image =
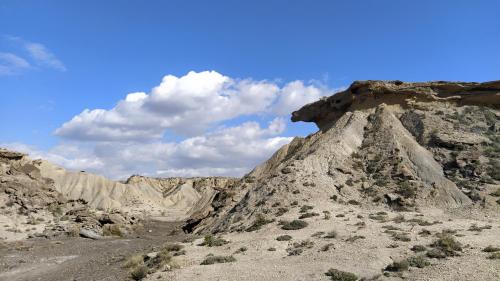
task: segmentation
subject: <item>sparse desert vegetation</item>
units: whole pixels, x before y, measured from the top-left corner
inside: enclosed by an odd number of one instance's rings
[[[203,242],[199,244],[199,246],[216,247],[222,246],[230,242],[226,240],[221,237],[212,235],[206,235],[204,238]]]
[[[331,268],[324,274],[328,276],[329,276],[332,281],[354,281],[358,280],[358,277],[354,274],[349,272],[345,272],[340,270]]]
[[[220,256],[208,255],[201,263],[201,265],[210,265],[220,263],[226,263],[235,262],[236,260],[237,259],[232,256]]]

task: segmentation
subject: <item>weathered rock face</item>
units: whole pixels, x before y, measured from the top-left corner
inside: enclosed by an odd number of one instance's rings
[[[166,200],[166,205],[162,211],[161,215],[166,218],[170,219],[183,220],[190,218],[195,220],[200,217],[204,217],[214,210],[212,202],[219,192],[225,192],[233,188],[240,180],[235,178],[225,177],[203,177],[183,178],[179,177],[163,178],[153,178],[134,175],[127,179],[126,184],[132,186],[146,186],[156,188],[161,192],[163,200]]]
[[[419,83],[365,81],[354,83],[345,91],[307,105],[292,114],[292,121],[315,122],[321,130],[305,138],[296,138],[276,152],[268,161],[257,167],[234,188],[214,198],[214,213],[190,227],[196,231],[208,231],[245,230],[257,221],[270,220],[291,209],[303,205],[319,205],[333,201],[343,204],[355,204],[365,208],[374,205],[384,205],[397,210],[432,207],[445,209],[479,205],[494,210],[500,208],[495,198],[488,195],[499,186],[500,137],[499,133],[500,81],[481,83],[441,82]]]
[[[24,154],[0,149],[0,207],[0,239],[17,240],[31,235],[52,236],[66,233],[88,237],[92,233],[96,235],[113,234],[124,234],[131,231],[133,225],[137,224],[139,219],[146,217],[161,217],[165,220],[185,220],[190,217],[204,217],[213,210],[211,202],[218,192],[232,187],[239,180],[231,178],[216,177],[198,178],[151,178],[139,176],[132,176],[125,183],[112,181],[100,176],[82,172],[71,172],[42,160],[32,160]],[[47,228],[50,223],[53,227]]]
[[[76,216],[72,215],[72,211],[80,209],[88,212],[88,209],[83,202],[69,200],[55,189],[53,180],[42,177],[37,165],[39,161],[29,160],[24,154],[0,149],[0,207],[0,239],[14,240],[21,239],[31,236],[39,236],[43,237],[66,234],[71,227],[84,227],[101,229],[99,224],[75,223]],[[95,217],[95,214],[89,213],[88,217]]]
[[[468,105],[486,106],[496,108],[500,108],[500,81],[496,81],[481,83],[451,82],[443,82],[409,83],[398,81],[355,81],[347,90],[307,105],[292,113],[292,121],[315,122],[320,129],[328,129],[330,125],[347,111],[355,109],[372,108],[382,103],[390,105],[395,104],[402,106],[410,106],[410,104],[417,102],[430,102],[435,101],[448,102],[457,106]]]

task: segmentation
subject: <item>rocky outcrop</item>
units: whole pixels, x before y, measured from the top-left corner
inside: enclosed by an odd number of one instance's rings
[[[0,239],[4,238],[10,240],[22,239],[30,235],[49,236],[67,233],[92,238],[87,233],[96,233],[96,235],[123,235],[131,231],[133,225],[138,224],[140,219],[150,217],[159,217],[163,220],[175,221],[184,220],[190,217],[204,217],[213,210],[211,202],[219,192],[231,188],[239,180],[232,178],[217,177],[197,178],[151,178],[139,176],[132,176],[125,183],[113,181],[100,176],[84,172],[71,172],[43,160],[33,160],[21,153],[0,149],[0,206],[4,206],[0,211]],[[53,227],[47,228],[49,224]]]
[[[413,103],[418,102],[446,102],[451,103],[457,106],[469,105],[486,106],[498,109],[500,106],[500,81],[496,81],[481,83],[459,82],[447,82],[441,81],[435,82],[413,83],[398,81],[355,81],[347,90],[307,105],[292,113],[292,121],[315,122],[320,129],[328,129],[330,125],[347,111],[366,108],[373,108],[380,104],[384,103],[389,105],[396,104],[403,106],[409,106]]]
[[[307,105],[292,114],[292,121],[315,122],[320,130],[304,138],[296,138],[278,151],[267,161],[253,170],[232,191],[214,199],[214,212],[190,228],[197,232],[240,231],[250,229],[257,222],[270,221],[294,208],[301,205],[352,204],[362,207],[381,205],[397,210],[410,210],[418,208],[440,208],[444,210],[472,206],[497,210],[500,205],[488,194],[500,187],[499,182],[500,137],[499,133],[500,81],[481,83],[445,82],[407,83],[399,81],[363,81],[353,83],[347,90]]]
[[[68,234],[72,228],[91,229],[101,230],[101,225],[97,223],[89,223],[93,220],[75,222],[78,218],[75,211],[80,210],[86,212],[90,218],[97,222],[95,213],[91,212],[84,202],[71,200],[56,190],[53,180],[41,176],[40,170],[37,166],[40,161],[33,161],[23,154],[6,150],[0,148],[0,207],[0,239],[13,240],[22,239],[28,237],[49,237]]]

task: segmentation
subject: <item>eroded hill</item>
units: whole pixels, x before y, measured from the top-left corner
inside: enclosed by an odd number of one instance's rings
[[[132,232],[142,219],[155,218],[170,221],[182,221],[195,214],[205,216],[212,210],[211,202],[217,191],[227,189],[238,180],[231,178],[211,177],[205,178],[150,178],[132,175],[125,183],[110,180],[100,176],[84,172],[71,172],[43,160],[33,160],[21,153],[0,149],[0,219],[1,239],[16,240],[28,237],[48,237],[60,235],[84,235],[96,237],[103,235],[124,235]]]
[[[305,106],[292,114],[292,121],[315,122],[320,130],[305,138],[296,138],[278,151],[267,161],[253,170],[237,187],[219,194],[214,203],[216,211],[204,220],[191,220],[188,229],[219,231],[248,229],[260,222],[269,222],[298,205],[309,204],[320,206],[333,201],[342,204],[369,206],[387,206],[395,210],[415,210],[419,208],[435,208],[448,209],[476,205],[496,213],[499,208],[498,198],[489,195],[499,188],[500,130],[500,82],[474,83],[435,82],[423,83],[406,83],[399,81],[365,81],[354,83],[345,91]]]

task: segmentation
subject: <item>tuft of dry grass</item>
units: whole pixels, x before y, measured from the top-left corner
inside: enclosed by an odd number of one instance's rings
[[[348,242],[353,242],[360,239],[364,239],[367,237],[360,235],[356,235],[352,236],[346,239],[345,241]]]
[[[333,243],[329,243],[324,245],[320,248],[320,250],[325,252],[329,250],[331,249],[329,248],[334,248],[334,244]]]
[[[184,245],[182,245],[174,243],[168,243],[163,246],[163,249],[172,252],[176,252],[181,251],[184,247]]]
[[[234,254],[238,254],[246,252],[248,249],[247,247],[241,247],[237,250],[236,250]]]
[[[131,269],[130,274],[132,279],[137,281],[140,280],[144,279],[148,274],[149,269],[148,268],[148,267],[144,265],[139,265],[141,266],[133,267],[135,268]]]
[[[287,248],[287,251],[289,256],[300,255],[303,251],[305,249],[309,249],[313,247],[315,243],[309,240],[304,240],[299,243],[300,242],[295,242],[291,247]]]
[[[105,224],[102,229],[103,233],[103,236],[110,236],[123,237],[124,235],[123,231],[122,231],[120,226],[117,224]]]
[[[322,238],[332,239],[336,238],[338,235],[338,233],[334,230],[333,230],[329,232]]]
[[[136,255],[129,257],[126,261],[124,265],[125,268],[133,268],[138,266],[142,264],[143,264],[144,260],[144,256],[140,254],[139,254],[137,255]]]

